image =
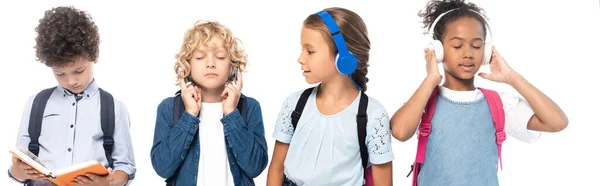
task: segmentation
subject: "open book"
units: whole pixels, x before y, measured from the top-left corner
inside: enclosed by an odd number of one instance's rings
[[[78,176],[83,176],[87,173],[99,175],[105,175],[109,174],[108,170],[99,162],[94,160],[81,163],[57,170],[51,170],[44,165],[39,158],[32,153],[28,150],[23,148],[16,148],[8,151],[13,155],[30,166],[46,176],[48,180],[49,180],[58,186],[71,186],[75,185],[71,182]]]

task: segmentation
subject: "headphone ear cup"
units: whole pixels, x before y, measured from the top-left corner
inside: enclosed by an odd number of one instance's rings
[[[442,62],[444,55],[443,46],[441,42],[442,41],[436,40],[432,40],[429,45],[428,48],[434,50],[434,52],[436,59],[437,62],[440,63]]]
[[[340,66],[342,65],[340,61],[340,54],[338,53],[337,52],[334,59],[335,67],[336,65],[336,70],[338,70],[338,72],[342,73]]]
[[[483,63],[481,64],[486,65],[488,65],[491,60],[492,50],[492,45],[493,47],[492,43],[488,43],[486,42],[484,46]]]
[[[356,70],[358,63],[357,64],[357,59],[350,53],[349,53],[345,55],[340,55],[339,53],[337,54],[336,55],[335,62],[337,70],[341,73],[345,75],[348,75],[352,73]]]

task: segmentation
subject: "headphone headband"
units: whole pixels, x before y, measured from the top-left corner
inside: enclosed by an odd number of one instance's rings
[[[350,75],[354,72],[358,65],[358,62],[356,58],[348,49],[342,33],[333,17],[325,10],[321,10],[315,14],[318,15],[328,28],[329,32],[333,39],[335,45],[337,49],[337,52],[335,61],[337,70],[341,73],[347,75],[352,81],[357,88],[362,91],[362,89],[353,79]]]
[[[338,53],[343,53],[341,54],[349,53],[344,39],[340,29],[339,28],[337,24],[330,14],[325,10],[320,10],[317,14],[324,22],[328,28],[329,31],[332,37],[338,51]]]
[[[434,30],[437,23],[443,16],[453,11],[461,9],[462,8],[454,8],[439,15],[434,21],[430,27],[428,32],[427,35],[432,38],[433,38],[434,34]],[[489,37],[490,39],[493,38],[492,32],[490,26],[487,21],[486,17],[485,17],[480,13],[477,11],[470,9],[467,8],[467,10],[468,10],[475,13],[484,20],[485,27],[487,31],[488,34],[489,32]]]

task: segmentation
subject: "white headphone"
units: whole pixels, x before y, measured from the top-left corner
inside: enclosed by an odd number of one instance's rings
[[[442,62],[444,55],[443,46],[441,41],[433,38],[434,34],[434,29],[438,21],[446,14],[461,8],[456,8],[451,10],[450,10],[443,13],[436,18],[432,24],[429,30],[426,34],[431,40],[430,40],[428,48],[433,49],[435,53],[436,59],[438,63]],[[492,33],[489,25],[486,18],[478,12],[474,10],[468,9],[473,12],[480,16],[484,21],[485,27],[488,33],[485,40],[484,45],[484,50],[483,65],[488,65],[491,59],[492,47],[493,46],[492,39]]]

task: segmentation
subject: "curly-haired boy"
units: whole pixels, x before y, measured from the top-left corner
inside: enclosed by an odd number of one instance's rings
[[[59,85],[46,89],[30,97],[26,103],[21,124],[18,133],[17,146],[30,151],[37,156],[47,168],[54,170],[65,168],[81,163],[95,160],[108,168],[110,174],[102,175],[87,174],[79,176],[71,181],[80,185],[125,185],[134,178],[136,170],[129,129],[129,118],[126,106],[121,102],[113,98],[111,94],[98,87],[93,76],[94,66],[98,60],[100,39],[98,29],[91,17],[85,12],[72,7],[56,7],[47,11],[36,28],[37,35],[35,48],[37,60],[50,67]],[[47,175],[42,174],[20,160],[13,156],[11,165],[8,174],[13,180],[30,185],[53,185],[49,180]]]

